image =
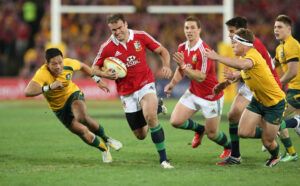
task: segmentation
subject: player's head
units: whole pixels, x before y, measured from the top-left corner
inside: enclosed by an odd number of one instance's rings
[[[232,39],[233,47],[234,52],[236,56],[243,56],[250,47],[253,47],[254,36],[252,32],[248,29],[243,28],[239,28],[235,33]]]
[[[124,14],[112,14],[107,17],[107,23],[110,30],[116,39],[117,39],[122,42],[128,41],[127,40],[129,36],[128,27],[127,21],[126,23],[124,16],[122,15]]]
[[[277,40],[284,40],[289,36],[291,35],[292,26],[292,22],[291,18],[286,15],[280,15],[276,18],[274,26],[274,34]]]
[[[241,28],[247,28],[247,19],[244,17],[236,16],[238,17],[235,17],[229,20],[225,23],[227,27],[229,34],[229,38],[230,36],[231,40],[236,31],[237,30]]]
[[[64,66],[63,61],[63,55],[61,51],[57,48],[50,48],[45,51],[45,56],[47,63],[46,63],[48,68],[50,71],[54,76],[58,76],[62,71]]]
[[[200,21],[197,17],[193,16],[190,16],[185,19],[184,28],[184,32],[186,37],[188,41],[192,41],[196,40],[200,37],[201,29],[201,25]]]

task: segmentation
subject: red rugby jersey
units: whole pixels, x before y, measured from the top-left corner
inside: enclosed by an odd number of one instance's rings
[[[138,90],[147,84],[155,81],[154,76],[151,70],[146,61],[146,49],[153,51],[161,45],[161,44],[148,34],[143,31],[138,31],[129,29],[129,37],[127,43],[121,43],[112,35],[106,42],[102,44],[94,61],[94,65],[102,67],[105,58],[110,57],[114,57],[118,58],[123,61],[126,65],[127,69],[127,73],[126,77],[122,78],[116,80],[117,88],[119,95],[127,95],[132,93]]]
[[[275,67],[273,63],[272,64],[272,59],[269,53],[264,45],[259,39],[255,37],[254,42],[253,40],[253,45],[255,49],[259,52],[266,61],[266,62],[270,69],[276,81],[280,87],[282,87],[279,76],[278,75],[275,69]]]
[[[223,92],[222,92],[217,95],[213,95],[213,87],[218,84],[218,81],[216,76],[215,67],[215,63],[213,60],[209,59],[206,57],[204,55],[205,48],[209,48],[209,46],[204,42],[200,39],[199,39],[197,43],[194,47],[190,48],[189,47],[189,42],[187,41],[183,43],[178,46],[178,52],[184,52],[184,58],[186,65],[187,63],[187,68],[197,69],[198,70],[206,74],[206,78],[204,81],[200,82],[194,81],[196,80],[191,80],[190,86],[189,89],[193,94],[201,98],[212,101],[216,100],[223,96]]]

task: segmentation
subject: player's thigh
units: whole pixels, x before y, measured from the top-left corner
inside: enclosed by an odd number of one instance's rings
[[[230,110],[228,114],[228,119],[233,122],[238,122],[243,112],[247,106],[247,105],[251,102],[242,95],[241,94],[237,94],[230,108]]]
[[[193,116],[194,113],[198,111],[193,109],[192,109],[188,107],[182,103],[178,101],[173,111],[172,112],[170,119],[171,124],[175,126],[178,126],[185,122],[188,119]]]
[[[244,112],[243,112],[239,122],[239,127],[238,132],[239,136],[244,137],[253,137],[253,136],[255,133],[256,125],[262,121],[262,116],[259,114],[255,112],[251,111],[247,109],[245,109]]]
[[[71,105],[70,104],[72,112],[73,113],[75,118],[78,119],[84,119],[87,113],[87,108],[84,99],[84,94],[80,91],[76,91],[78,92],[74,92],[70,97],[68,101]]]
[[[158,100],[156,94],[152,93],[148,93],[144,95],[140,101],[141,106],[144,113],[145,114],[155,114],[156,116],[158,104]]]

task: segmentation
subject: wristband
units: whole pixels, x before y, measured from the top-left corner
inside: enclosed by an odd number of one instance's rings
[[[46,92],[50,90],[51,90],[50,85],[46,85],[42,87],[42,92]]]
[[[185,64],[181,66],[180,67],[181,71],[182,70],[186,69],[187,65]]]
[[[99,76],[93,75],[90,77],[97,83],[98,83],[102,80],[101,79]]]

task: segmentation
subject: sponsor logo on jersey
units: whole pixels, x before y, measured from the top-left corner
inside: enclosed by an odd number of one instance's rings
[[[197,63],[197,55],[195,53],[192,58],[192,61],[194,64]]]
[[[127,68],[135,65],[139,63],[140,63],[136,58],[136,56],[132,55],[130,56],[128,56],[126,60],[126,66]]]
[[[122,53],[118,51],[116,51],[114,55],[116,57],[122,55]]]
[[[71,80],[71,74],[69,73],[67,74],[66,75],[66,80]]]
[[[141,45],[139,41],[135,41],[134,44],[135,49],[137,52],[142,50],[142,49]]]

